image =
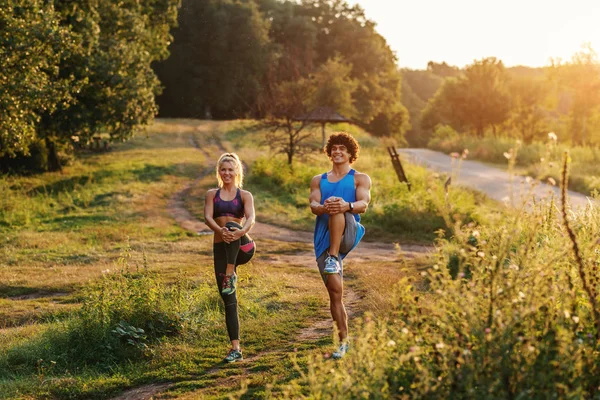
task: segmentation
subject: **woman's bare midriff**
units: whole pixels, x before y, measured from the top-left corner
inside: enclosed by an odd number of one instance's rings
[[[220,216],[222,217],[218,217],[214,218],[214,220],[217,224],[218,226],[223,227],[228,222],[235,222],[241,225],[242,225],[242,223],[243,219],[229,216]],[[215,232],[214,239],[214,243],[218,243],[223,242],[223,241],[220,234],[216,233]]]

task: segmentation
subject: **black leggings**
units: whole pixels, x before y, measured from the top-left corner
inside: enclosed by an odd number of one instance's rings
[[[226,295],[221,294],[223,280],[226,273],[227,264],[234,264],[240,248],[240,239],[228,244],[224,242],[214,243],[213,247],[215,275],[219,292],[224,302],[225,307],[226,325],[230,340],[239,340],[239,325],[236,292]],[[234,265],[234,271],[237,268]]]

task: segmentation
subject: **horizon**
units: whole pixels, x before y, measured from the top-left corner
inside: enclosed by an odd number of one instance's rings
[[[527,0],[523,1],[509,0],[501,4],[471,0],[460,0],[450,3],[439,0],[428,0],[407,5],[400,2],[391,3],[384,0],[347,0],[350,5],[359,4],[365,11],[366,17],[376,23],[376,31],[384,37],[397,58],[399,68],[426,69],[428,61],[443,62],[462,68],[476,60],[488,57],[495,57],[501,60],[506,67],[528,67],[537,68],[549,66],[552,60],[568,60],[586,44],[590,44],[597,52],[600,46],[600,0],[574,0],[568,4],[557,1]]]

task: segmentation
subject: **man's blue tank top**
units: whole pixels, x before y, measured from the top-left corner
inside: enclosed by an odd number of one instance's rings
[[[327,173],[322,174],[320,182],[321,199],[320,204],[324,204],[325,200],[332,196],[341,197],[347,202],[356,202],[355,174],[355,170],[351,169],[348,174],[339,181],[334,183],[329,182],[327,178]],[[330,241],[328,229],[329,214],[324,214],[316,217],[316,222],[314,234],[314,243],[315,255],[317,259],[324,251],[329,249],[330,245]],[[366,229],[360,224],[358,224],[356,239],[352,248],[358,244],[364,235]],[[353,215],[358,223],[360,221],[360,217],[357,213]],[[340,258],[343,259],[348,253],[340,253]]]

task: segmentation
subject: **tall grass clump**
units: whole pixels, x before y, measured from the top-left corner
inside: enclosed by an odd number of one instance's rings
[[[394,311],[386,319],[364,320],[354,334],[351,352],[339,363],[320,358],[311,359],[307,368],[299,368],[300,378],[286,388],[289,398],[463,398],[467,399],[596,398],[600,395],[600,326],[598,322],[598,282],[600,213],[593,205],[576,211],[552,201],[515,212],[493,226],[457,223],[451,239],[440,237],[437,241],[437,251],[419,280],[397,282],[393,301]],[[566,162],[564,172],[566,185]]]
[[[133,362],[153,357],[153,347],[172,337],[185,337],[206,325],[206,320],[218,303],[218,299],[208,287],[195,287],[181,276],[169,285],[163,282],[158,274],[148,269],[147,264],[133,267],[129,264],[130,250],[126,247],[115,272],[105,271],[100,279],[87,285],[82,291],[82,306],[75,314],[62,321],[56,321],[40,335],[27,340],[0,353],[0,370],[10,371],[9,376],[36,374],[41,364],[51,366],[53,372],[58,373],[83,371],[88,369],[105,370],[125,361]]]

